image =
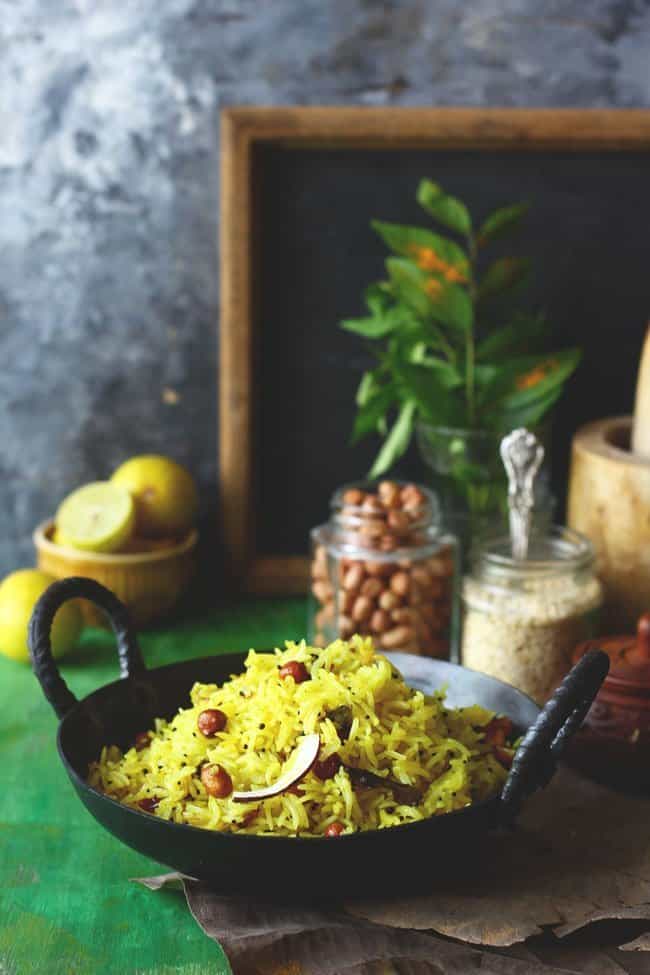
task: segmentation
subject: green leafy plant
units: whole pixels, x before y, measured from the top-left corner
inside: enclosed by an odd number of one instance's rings
[[[384,438],[369,475],[375,477],[385,473],[408,448],[418,418],[437,426],[504,434],[516,426],[537,426],[560,397],[564,384],[579,363],[580,351],[574,347],[551,353],[544,351],[549,327],[543,315],[512,308],[530,274],[530,263],[526,258],[506,256],[487,261],[489,245],[515,232],[527,210],[527,204],[516,204],[496,210],[476,230],[466,205],[430,180],[421,180],[416,199],[434,223],[435,229],[372,221],[372,226],[392,253],[385,261],[386,277],[365,290],[366,317],[343,320],[342,327],[368,341],[378,364],[363,375],[357,392],[353,442],[374,432]],[[441,227],[454,235],[439,232]]]

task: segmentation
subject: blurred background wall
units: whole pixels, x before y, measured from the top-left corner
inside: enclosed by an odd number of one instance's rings
[[[205,488],[207,521],[213,517],[217,495],[217,396],[219,108],[233,104],[483,105],[624,107],[650,105],[650,3],[646,0],[478,0],[386,0],[0,0],[0,509],[1,515],[0,572],[32,562],[31,531],[77,483],[106,476],[127,455],[155,449],[189,464]]]

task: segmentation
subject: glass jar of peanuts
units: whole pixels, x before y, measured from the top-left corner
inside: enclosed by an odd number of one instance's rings
[[[449,657],[453,615],[457,548],[455,539],[441,530],[439,505],[434,495],[424,487],[395,481],[383,481],[378,484],[357,483],[343,486],[331,497],[331,521],[312,530],[312,602],[310,608],[310,638],[316,646],[324,646],[338,637],[348,638],[355,633],[372,636],[379,648],[435,657]]]
[[[542,705],[570,668],[572,652],[577,644],[594,634],[602,598],[601,586],[595,575],[595,559],[593,547],[587,538],[567,528],[554,526],[543,536],[531,539],[527,560],[512,559],[510,538],[503,538],[481,545],[475,553],[472,570],[463,582],[462,595],[463,609],[461,655],[463,666],[489,674],[513,685]]]

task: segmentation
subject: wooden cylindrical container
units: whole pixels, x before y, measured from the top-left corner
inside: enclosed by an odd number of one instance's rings
[[[650,604],[650,460],[630,450],[633,418],[626,416],[595,421],[581,428],[573,438],[567,520],[569,526],[587,535],[595,546],[597,561],[597,571],[604,588],[603,620],[608,632],[633,630],[637,620]]]

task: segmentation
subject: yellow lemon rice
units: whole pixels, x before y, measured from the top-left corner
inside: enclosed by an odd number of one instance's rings
[[[335,822],[349,832],[395,826],[459,809],[499,792],[507,773],[484,734],[494,714],[477,705],[456,710],[445,708],[444,689],[430,696],[408,687],[392,663],[374,650],[371,638],[356,636],[349,641],[337,640],[323,650],[292,641],[273,653],[248,652],[243,672],[220,685],[196,683],[191,692],[191,705],[169,721],[157,719],[148,744],[139,750],[105,746],[99,760],[89,767],[89,785],[131,807],[144,808],[165,819],[206,829],[259,834],[320,836]],[[258,802],[240,802],[208,795],[199,775],[202,764],[217,763],[229,773],[236,791],[272,785],[279,777],[285,762],[305,734],[320,735],[319,762],[337,755],[341,763],[333,776],[323,781],[311,770],[304,775],[298,787]],[[226,727],[211,738],[205,738],[196,725],[199,714],[206,708],[220,709],[227,717]],[[389,778],[393,787],[354,784],[347,767]],[[280,667],[290,661],[303,662],[311,678],[299,683],[279,674]],[[393,788],[395,783],[417,788],[416,800],[401,790]],[[347,714],[346,728],[332,719]]]

